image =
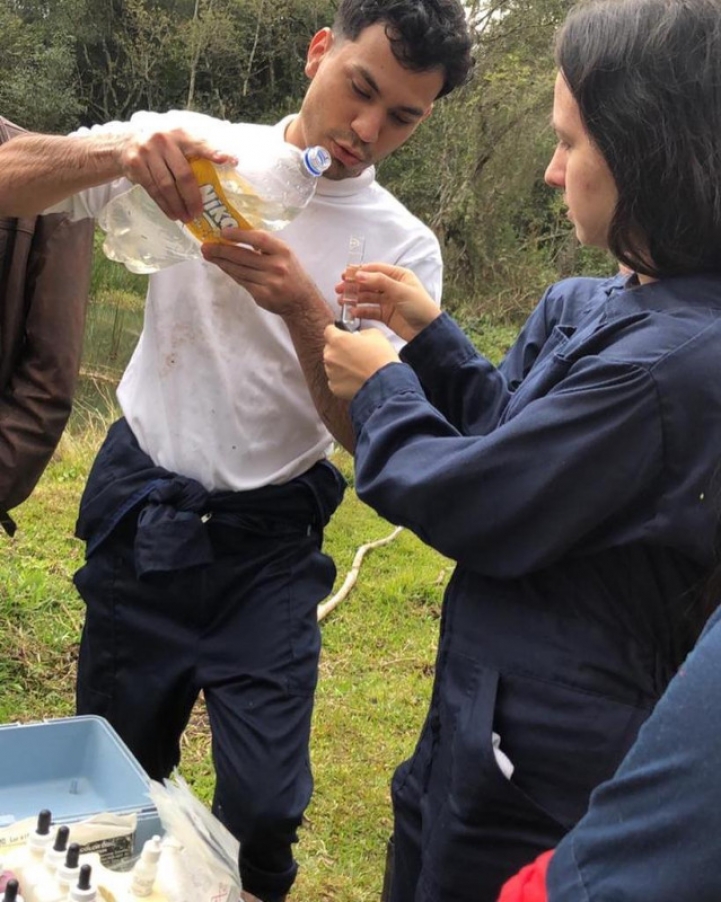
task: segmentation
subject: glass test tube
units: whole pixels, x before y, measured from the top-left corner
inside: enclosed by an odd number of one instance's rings
[[[363,236],[351,235],[349,243],[347,262],[344,274],[344,291],[340,300],[341,308],[341,323],[347,327],[354,330],[360,327],[360,320],[354,316],[353,306],[358,296],[358,286],[353,277],[357,269],[363,262],[365,240]]]

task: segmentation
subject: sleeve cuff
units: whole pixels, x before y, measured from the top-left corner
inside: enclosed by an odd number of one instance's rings
[[[432,376],[438,367],[455,366],[463,363],[470,358],[478,355],[478,351],[456,322],[444,312],[401,349],[400,354],[401,360],[410,365],[423,381],[425,375]]]
[[[410,392],[425,397],[420,383],[414,371],[408,366],[402,363],[394,362],[387,364],[371,376],[364,384],[352,400],[350,407],[350,414],[356,436],[367,420],[386,400],[398,394]]]

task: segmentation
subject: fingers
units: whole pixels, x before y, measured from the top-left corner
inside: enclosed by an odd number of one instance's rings
[[[282,266],[284,260],[290,260],[290,250],[284,242],[267,232],[259,230],[248,230],[237,228],[226,228],[221,231],[221,241],[204,243],[201,249],[204,259],[224,266],[231,265],[244,268],[249,271],[268,272],[271,262],[270,257],[274,258],[273,264],[276,268]]]
[[[205,242],[200,249],[204,259],[216,265],[233,279],[246,287],[260,283],[263,279],[266,271],[261,254],[251,247],[235,243]]]
[[[397,353],[380,331],[375,329],[352,333],[343,331],[329,324],[324,331],[325,345],[323,359],[330,390],[335,395],[346,400],[351,400],[362,386],[371,376],[388,363],[399,360]]]
[[[380,262],[369,262],[361,265],[360,270],[364,273],[377,273],[397,282],[404,281],[409,278],[416,279],[415,275],[409,269],[391,264]]]
[[[224,228],[221,232],[222,239],[227,243],[244,245],[252,248],[256,251],[266,255],[282,253],[289,250],[288,245],[271,233],[263,230],[251,230],[239,228]]]
[[[133,135],[123,149],[121,159],[124,174],[132,181],[143,186],[166,215],[173,219],[186,222],[202,214],[202,200],[199,187],[189,161],[193,158],[202,157],[219,164],[238,162],[232,155],[215,150],[204,141],[196,139],[180,129],[167,132],[159,132],[144,136]]]

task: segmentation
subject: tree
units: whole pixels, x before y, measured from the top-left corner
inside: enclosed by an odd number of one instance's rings
[[[0,112],[17,123],[31,129],[49,131],[64,131],[75,124],[81,108],[77,95],[77,80],[74,61],[74,40],[69,22],[75,7],[74,3],[58,3],[51,16],[48,3],[18,3],[0,0]]]

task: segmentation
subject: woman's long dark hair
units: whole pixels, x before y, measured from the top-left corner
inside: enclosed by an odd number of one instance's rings
[[[609,234],[609,247],[619,261],[639,273],[659,277],[701,272],[721,272],[721,0],[592,0],[573,9],[558,36],[556,61],[579,107],[582,122],[607,163],[615,181],[619,197]]]

